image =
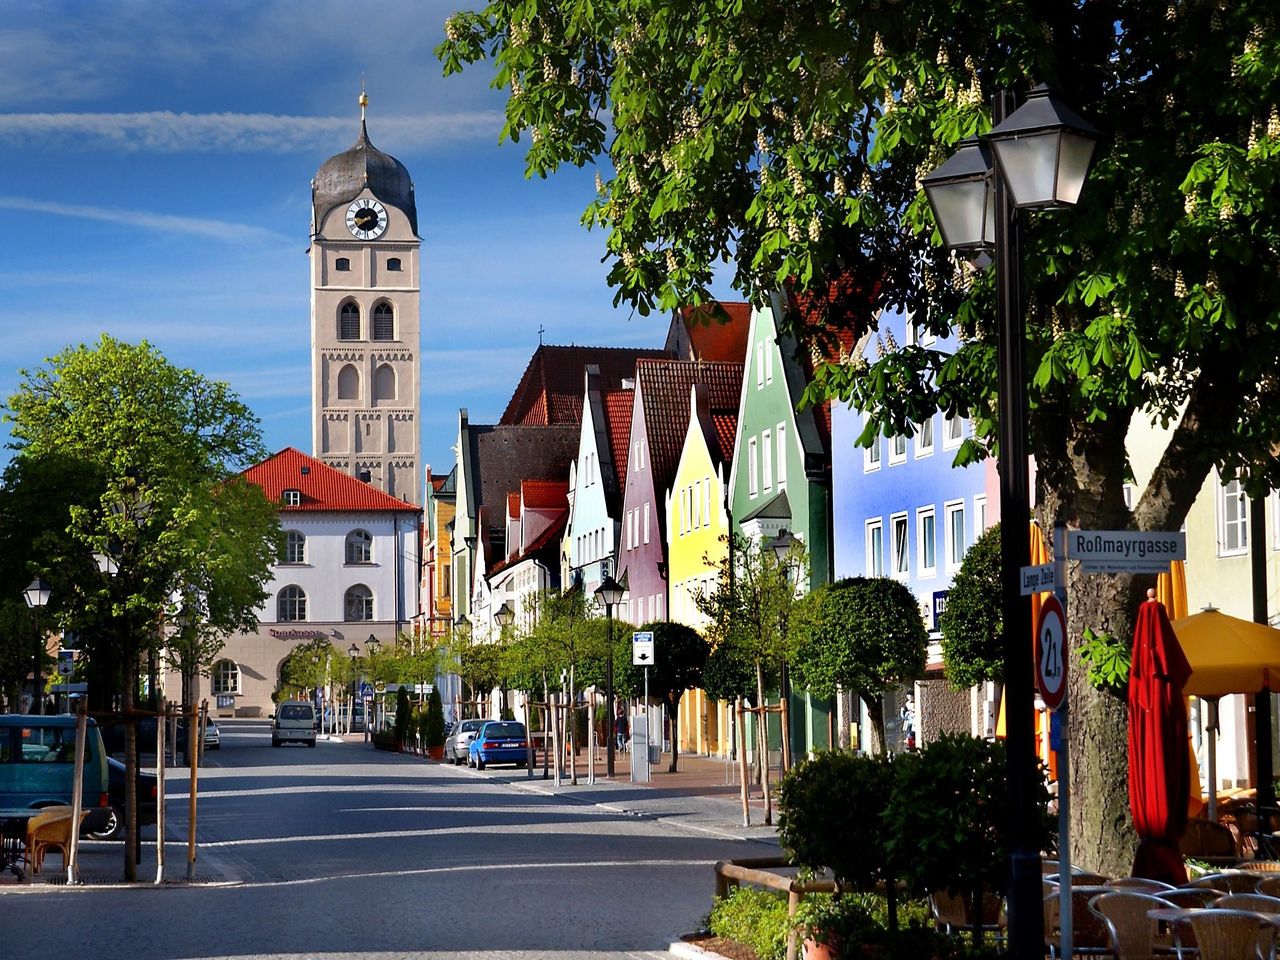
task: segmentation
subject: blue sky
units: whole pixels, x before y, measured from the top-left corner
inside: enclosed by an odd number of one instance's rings
[[[488,65],[445,80],[434,56],[446,16],[466,0],[399,2],[72,2],[14,4],[7,9],[0,44],[0,219],[5,234],[0,279],[9,320],[0,326],[0,396],[9,397],[21,374],[72,343],[92,342],[103,332],[133,342],[146,338],[176,363],[229,382],[260,417],[267,447],[310,450],[308,237],[310,178],[324,160],[356,140],[361,73],[368,88],[370,140],[405,163],[415,180],[423,247],[423,460],[439,473],[451,465],[458,407],[468,406],[473,422],[488,422],[500,414],[544,327],[546,342],[660,346],[667,320],[614,309],[601,262],[604,234],[583,229],[577,221],[592,193],[592,171],[566,171],[545,181],[523,178],[523,145],[498,144],[503,96],[489,89]]]

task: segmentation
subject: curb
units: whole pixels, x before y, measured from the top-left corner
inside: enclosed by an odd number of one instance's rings
[[[704,949],[694,944],[684,941],[676,941],[669,945],[666,952],[685,960],[700,960],[711,957],[720,958],[722,955]]]

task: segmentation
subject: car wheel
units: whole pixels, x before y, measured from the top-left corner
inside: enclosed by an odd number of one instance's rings
[[[220,744],[212,744],[205,749],[214,750],[220,750]]]
[[[282,742],[277,739],[273,738],[272,741],[272,747],[280,747]]]
[[[314,739],[307,741],[309,747],[313,748],[316,747],[316,742]]]
[[[120,811],[115,806],[109,806],[108,819],[102,830],[94,831],[86,831],[85,836],[95,840],[112,840],[120,836],[123,829],[123,818]]]
[[[476,769],[483,771],[487,765],[483,759],[477,758],[476,763]]]

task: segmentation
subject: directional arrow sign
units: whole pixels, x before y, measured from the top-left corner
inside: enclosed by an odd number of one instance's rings
[[[652,631],[635,631],[633,635],[633,665],[640,666],[652,666],[654,662],[654,636]]]

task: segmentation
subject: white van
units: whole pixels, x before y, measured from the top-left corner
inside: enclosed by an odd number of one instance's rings
[[[289,700],[280,703],[274,716],[272,730],[272,747],[278,747],[283,743],[291,741],[305,743],[312,748],[316,747],[315,714],[313,705],[308,701]]]

